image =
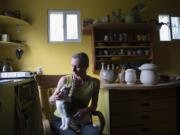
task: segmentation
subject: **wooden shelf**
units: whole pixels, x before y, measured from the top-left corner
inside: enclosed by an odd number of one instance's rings
[[[90,25],[86,27],[83,29],[86,33],[90,34],[91,33],[92,34],[93,52],[93,64],[94,62],[93,69],[94,73],[102,67],[100,67],[100,63],[104,62],[105,65],[110,64],[114,64],[115,68],[121,66],[122,66],[123,62],[124,64],[129,63],[126,68],[133,66],[136,68],[138,65],[144,63],[153,61],[153,54],[152,35],[152,31],[153,25],[150,23],[99,23],[91,25]]]
[[[100,40],[96,40],[95,43],[98,44],[110,44],[108,43],[114,44],[112,43],[121,44],[143,44],[151,42],[149,40],[145,41],[141,41],[133,40],[129,41],[131,40],[125,41],[108,41]]]
[[[0,15],[0,24],[6,26],[12,26],[19,25],[23,26],[26,25],[30,25],[30,23],[22,19],[9,16]]]
[[[0,46],[10,47],[11,46],[25,46],[25,44],[21,43],[14,42],[10,42],[0,41]]]
[[[141,49],[146,48],[151,48],[151,47],[147,45],[145,46],[140,46],[142,45],[136,46],[128,46],[130,45],[122,46],[124,45],[120,46],[104,46],[100,45],[102,46],[95,46],[96,49],[122,49],[120,48],[124,49],[127,48],[128,49],[132,49],[143,48]]]
[[[106,58],[111,57],[146,57],[150,55],[96,55],[96,57],[101,57],[99,58],[104,57],[108,57]]]
[[[116,62],[133,62],[138,61],[136,62],[145,61],[151,61],[152,59],[153,58],[148,58],[147,56],[147,58],[143,56],[141,56],[134,58],[133,57],[129,58],[127,56],[123,56],[116,59],[111,60],[113,59],[111,59],[107,60],[109,59],[105,60],[107,59],[102,60],[104,59],[100,60],[96,60],[96,63],[107,62],[107,63]]]
[[[100,29],[113,30],[111,29],[118,30],[118,29],[125,30],[133,30],[137,29],[141,30],[140,29],[144,30],[147,29],[147,30],[152,28],[152,24],[146,23],[99,23],[95,24],[89,25],[83,28],[83,34],[87,34],[90,35],[92,34],[92,30],[94,29],[98,29],[96,28]]]

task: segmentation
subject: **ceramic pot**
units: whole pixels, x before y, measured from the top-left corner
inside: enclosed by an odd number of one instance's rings
[[[156,83],[157,81],[157,73],[156,72],[157,66],[151,63],[147,63],[142,65],[138,68],[141,70],[140,77],[140,82],[146,85],[152,85]]]
[[[125,72],[125,80],[127,84],[134,84],[135,83],[137,79],[136,78],[136,70],[132,69],[127,69]]]
[[[110,69],[109,65],[107,65],[107,70],[102,70],[101,72],[101,76],[104,83],[111,83],[115,82],[115,81],[117,77],[117,76],[114,71]]]
[[[104,70],[104,72],[102,74],[102,78],[105,84],[106,83],[113,83],[116,79],[116,75],[113,70]]]

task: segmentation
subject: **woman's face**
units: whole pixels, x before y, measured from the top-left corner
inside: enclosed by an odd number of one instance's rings
[[[85,65],[82,64],[78,58],[72,58],[71,63],[73,74],[76,76],[81,76],[86,74],[86,69]]]

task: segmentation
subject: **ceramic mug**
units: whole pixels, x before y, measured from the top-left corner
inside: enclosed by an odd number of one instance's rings
[[[1,37],[2,41],[8,42],[10,39],[10,38],[9,34],[2,34]]]

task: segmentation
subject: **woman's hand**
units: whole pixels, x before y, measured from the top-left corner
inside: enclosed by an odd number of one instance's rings
[[[80,119],[84,117],[88,112],[89,114],[89,108],[87,107],[88,108],[83,108],[78,110],[73,116],[75,119]]]
[[[54,104],[56,100],[60,100],[59,99],[63,98],[63,94],[64,96],[63,91],[60,91],[61,87],[65,85],[66,83],[66,78],[67,77],[63,76],[59,79],[57,86],[57,87],[54,92],[49,98],[49,102],[52,104]]]

